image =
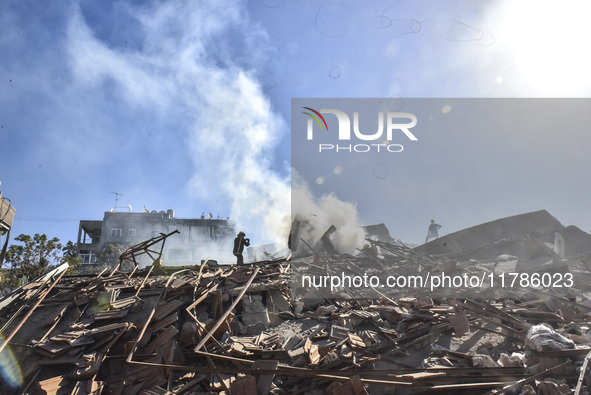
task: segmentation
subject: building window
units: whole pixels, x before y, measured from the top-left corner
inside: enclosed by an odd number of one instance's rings
[[[136,229],[129,229],[129,236],[135,236],[136,234]]]
[[[118,228],[113,228],[115,229],[111,229],[111,237],[114,238],[120,238],[122,234],[122,229]]]
[[[96,263],[96,255],[91,253],[81,253],[79,254],[79,258],[81,258],[82,262],[80,263],[85,264],[92,264]]]

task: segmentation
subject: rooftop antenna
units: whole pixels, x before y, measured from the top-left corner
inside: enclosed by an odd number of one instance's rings
[[[129,203],[127,206],[118,206],[117,203],[118,203],[118,199],[121,195],[121,197],[124,195],[117,193],[119,192],[109,192],[116,196],[115,200],[115,204],[113,208],[112,210],[111,208],[111,212],[116,212],[116,209],[119,208],[128,208],[130,212],[132,211],[132,207]]]
[[[115,203],[113,209],[112,208],[111,212],[115,212],[117,207],[118,199],[119,196],[123,196],[124,195],[117,193],[119,192],[111,192],[113,191],[109,192],[113,194],[116,196],[115,201]]]

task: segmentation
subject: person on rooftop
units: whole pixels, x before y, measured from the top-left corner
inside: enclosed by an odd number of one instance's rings
[[[439,237],[438,232],[438,231],[441,227],[441,225],[434,223],[436,222],[432,219],[428,229],[428,233],[425,240],[426,244],[430,238],[434,238],[435,239]]]

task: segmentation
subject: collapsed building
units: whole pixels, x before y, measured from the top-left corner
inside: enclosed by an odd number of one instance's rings
[[[201,264],[184,267],[161,266],[163,243],[172,241],[178,232],[170,232],[132,246],[119,259],[134,262],[147,255],[154,265],[124,273],[119,266],[95,275],[68,276],[63,265],[0,300],[0,316],[3,339],[0,345],[1,394],[60,394],[350,394],[589,394],[591,347],[591,295],[588,291],[591,236],[573,227],[564,227],[545,210],[497,220],[450,234],[413,249],[391,239],[382,226],[367,228],[367,246],[353,254],[338,253],[332,241],[339,231],[329,227],[318,240],[293,239],[300,232],[292,229],[292,247],[297,252],[289,258],[258,260],[245,267]],[[426,283],[396,288],[374,283],[350,286],[341,280],[349,278],[424,278],[441,276],[497,278],[514,272],[527,273],[528,281],[540,277],[540,284],[495,288],[462,283],[451,292]],[[544,273],[574,278],[570,286],[556,287],[543,283]],[[303,276],[332,279],[319,287],[304,283]]]
[[[517,215],[485,223],[440,237],[415,248],[417,252],[430,255],[444,255],[449,258],[458,259],[470,259],[487,260],[494,259],[503,254],[514,256],[521,261],[528,261],[545,256],[553,256],[552,252],[563,258],[576,256],[591,252],[591,235],[574,226],[565,227],[554,217],[544,210]]]

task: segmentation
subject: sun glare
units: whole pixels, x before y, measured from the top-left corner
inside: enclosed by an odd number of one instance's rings
[[[19,365],[12,351],[8,345],[0,353],[0,381],[6,384],[12,388],[17,388],[23,385],[23,379],[21,370]],[[0,345],[4,344],[5,340],[1,334],[0,337]]]
[[[509,71],[514,71],[520,83],[530,85],[538,94],[550,96],[561,95],[574,96],[587,95],[591,89],[591,79],[589,75],[591,68],[591,53],[588,49],[587,39],[591,36],[591,24],[588,19],[591,14],[591,2],[581,1],[542,2],[530,0],[505,1],[497,11],[494,30],[498,43],[508,50],[509,58],[506,65]]]

